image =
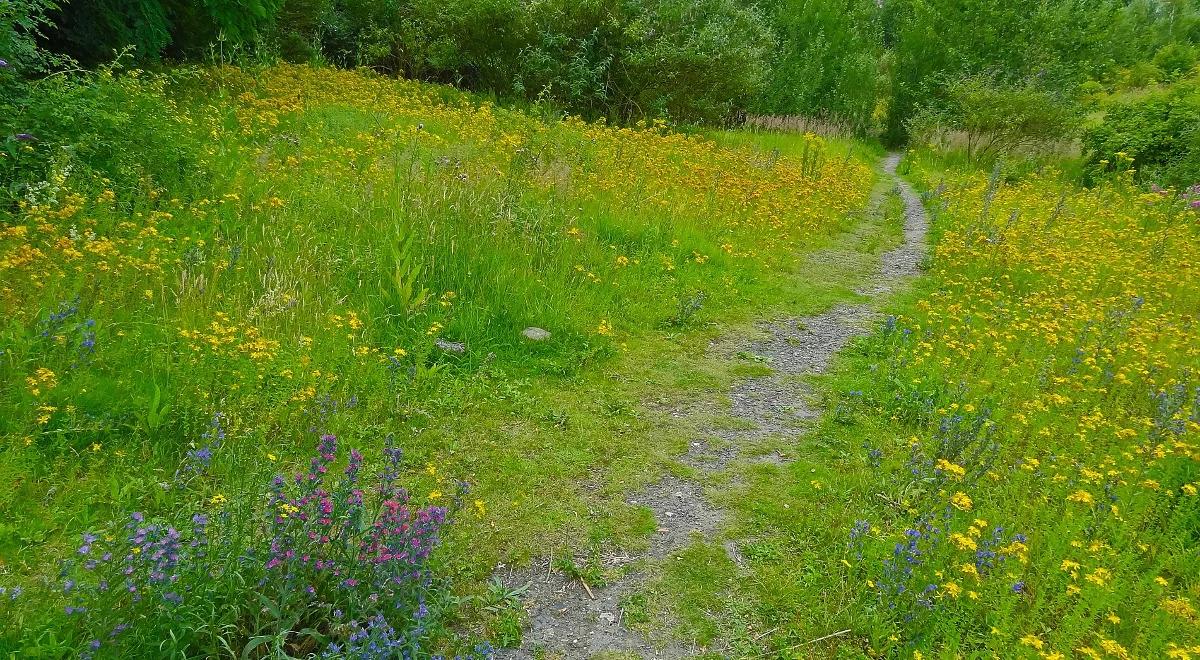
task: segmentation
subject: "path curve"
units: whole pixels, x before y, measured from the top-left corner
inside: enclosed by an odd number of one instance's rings
[[[895,175],[901,154],[891,153],[880,163],[883,176],[869,203],[870,213],[880,213],[886,193],[897,189],[904,203],[904,243],[882,255],[878,267],[857,291],[867,299],[857,303],[840,304],[819,315],[764,324],[767,338],[742,347],[765,359],[772,369],[772,375],[748,379],[736,385],[730,393],[733,415],[751,423],[746,431],[710,431],[726,443],[720,449],[698,441],[681,460],[709,475],[724,470],[749,440],[770,435],[782,435],[799,439],[823,411],[805,384],[797,384],[797,376],[824,372],[834,355],[854,338],[868,334],[881,302],[908,279],[916,275],[926,251],[927,217],[919,196],[907,182]],[[508,588],[526,588],[523,602],[530,620],[520,648],[497,653],[501,658],[531,658],[543,651],[547,656],[579,660],[608,650],[638,654],[645,658],[686,658],[698,651],[665,639],[652,640],[626,626],[622,615],[622,601],[645,584],[644,562],[658,562],[684,547],[694,536],[711,537],[723,522],[723,513],[704,497],[702,483],[669,475],[628,499],[629,503],[648,507],[659,527],[646,552],[638,556],[619,555],[604,558],[608,568],[623,574],[606,588],[589,588],[551,568],[552,558],[541,558],[522,571],[497,571],[497,575]],[[725,546],[732,560],[740,563],[740,554],[732,541]]]

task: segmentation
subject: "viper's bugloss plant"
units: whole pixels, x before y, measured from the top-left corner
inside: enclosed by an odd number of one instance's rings
[[[461,481],[448,507],[416,504],[399,482],[403,452],[388,439],[379,469],[368,469],[363,454],[352,448],[344,468],[338,469],[338,441],[334,435],[323,435],[307,470],[287,477],[278,474],[270,483],[265,503],[240,507],[221,494],[206,501],[217,510],[151,518],[137,511],[109,528],[85,533],[73,557],[63,565],[57,589],[66,605],[55,625],[64,648],[86,658],[117,656],[145,648],[141,640],[165,634],[175,638],[175,648],[196,652],[189,638],[204,634],[188,624],[202,612],[206,620],[224,599],[238,597],[222,588],[253,589],[262,605],[254,624],[230,620],[222,646],[254,650],[269,641],[286,654],[306,654],[319,648],[325,657],[417,657],[428,639],[437,613],[427,603],[439,586],[428,563],[442,529],[468,489]],[[258,523],[238,524],[238,515],[257,516]],[[252,493],[233,497],[246,502],[264,502]],[[244,530],[251,538],[233,538],[233,530]]]
[[[267,516],[267,544],[262,585],[267,593],[276,595],[279,610],[304,609],[321,612],[314,604],[333,604],[353,620],[382,613],[393,627],[400,627],[396,620],[414,621],[409,632],[418,638],[427,614],[424,595],[433,581],[427,563],[450,510],[444,506],[413,506],[407,491],[396,483],[402,452],[390,443],[384,450],[385,461],[382,470],[364,479],[363,454],[351,449],[348,462],[339,478],[331,480],[331,468],[337,457],[337,438],[332,435],[323,435],[308,471],[287,479],[279,475],[272,481]],[[466,484],[459,484],[459,495],[466,492]]]

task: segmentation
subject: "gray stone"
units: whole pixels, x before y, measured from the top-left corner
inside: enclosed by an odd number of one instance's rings
[[[446,352],[458,354],[463,354],[466,350],[465,344],[460,342],[453,342],[439,338],[435,340],[435,346],[440,349]]]
[[[521,334],[527,339],[536,342],[544,341],[551,337],[551,333],[545,329],[530,326],[524,329]]]

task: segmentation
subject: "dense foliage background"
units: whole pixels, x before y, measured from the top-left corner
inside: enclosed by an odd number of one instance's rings
[[[659,116],[681,121],[719,122],[743,112],[818,116],[836,120],[863,134],[878,129],[893,144],[906,141],[914,115],[949,105],[955,82],[962,77],[984,77],[997,88],[1039,92],[1059,101],[1078,102],[1098,86],[1109,91],[1141,87],[1186,76],[1195,65],[1200,34],[1200,5],[1194,0],[1058,0],[997,3],[986,0],[700,0],[538,0],[254,0],[250,2],[162,0],[102,0],[59,4],[45,0],[6,3],[6,23],[18,23],[19,14],[49,19],[39,41],[50,50],[92,65],[109,61],[129,45],[142,63],[169,58],[280,58],[293,62],[321,61],[456,85],[506,99],[540,100],[577,114],[621,120]]]

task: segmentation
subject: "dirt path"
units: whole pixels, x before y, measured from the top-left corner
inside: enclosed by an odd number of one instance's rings
[[[747,430],[711,432],[721,444],[698,441],[681,460],[707,475],[722,472],[750,441],[769,436],[799,438],[822,411],[809,389],[796,377],[824,372],[834,355],[856,337],[867,334],[879,303],[907,278],[916,275],[924,253],[928,220],[920,199],[911,186],[895,175],[900,154],[890,154],[882,162],[883,177],[870,202],[870,213],[880,213],[885,194],[892,189],[898,190],[904,203],[905,224],[903,244],[883,254],[878,267],[857,290],[867,300],[852,304],[840,304],[819,315],[764,324],[765,338],[755,342],[733,339],[725,349],[731,354],[748,351],[771,367],[772,374],[740,382],[730,393],[733,415],[747,422]],[[551,566],[552,558],[544,558],[523,570],[499,575],[509,589],[529,585],[523,599],[530,621],[520,649],[502,652],[500,657],[521,658],[543,657],[586,658],[605,651],[649,658],[685,658],[697,651],[665,638],[651,639],[624,624],[623,601],[645,584],[646,565],[658,562],[685,546],[694,536],[711,537],[723,521],[723,513],[706,500],[701,483],[669,475],[627,500],[652,510],[658,528],[646,552],[638,556],[615,556],[603,558],[607,568],[622,576],[603,588],[585,587],[579,579],[569,578]],[[732,560],[741,563],[735,543],[725,544]],[[786,456],[775,454],[766,459],[786,463]]]

